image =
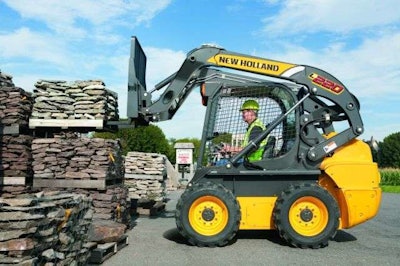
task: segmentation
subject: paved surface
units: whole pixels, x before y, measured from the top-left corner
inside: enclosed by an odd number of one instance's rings
[[[175,204],[182,191],[169,193],[169,200],[164,214],[155,218],[140,217],[135,220],[136,226],[128,232],[130,244],[102,264],[107,266],[128,265],[220,265],[367,265],[400,265],[400,194],[384,193],[381,208],[377,217],[355,228],[339,231],[334,240],[326,248],[315,250],[293,248],[286,245],[279,237],[275,231],[240,231],[236,241],[231,245],[220,248],[201,248],[188,245],[184,238],[182,238],[176,229],[174,215]]]

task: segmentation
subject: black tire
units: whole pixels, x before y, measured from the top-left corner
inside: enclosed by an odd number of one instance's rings
[[[308,183],[306,184],[291,185],[287,190],[283,191],[276,201],[273,216],[274,223],[281,237],[294,247],[305,248],[311,248],[315,249],[327,246],[329,240],[335,236],[339,225],[339,219],[340,215],[338,205],[334,197],[328,191],[317,185]]]
[[[212,247],[219,246],[225,246],[234,238],[239,228],[241,215],[239,205],[233,193],[220,184],[216,184],[211,182],[197,183],[187,188],[178,201],[176,208],[176,212],[175,216],[177,228],[181,235],[185,237],[191,245]]]

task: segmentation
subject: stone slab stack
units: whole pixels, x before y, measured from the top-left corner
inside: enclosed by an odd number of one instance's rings
[[[127,204],[128,192],[127,188],[123,185],[124,171],[124,166],[121,147],[119,141],[115,140],[96,138],[89,138],[70,134],[60,135],[54,138],[39,138],[32,141],[33,173],[33,185],[34,189],[54,189],[54,188],[71,190],[77,193],[86,195],[93,199],[94,220],[102,219],[116,221],[125,224],[129,226],[130,222],[129,212]]]
[[[129,229],[131,220],[129,211],[130,205],[128,202],[128,188],[123,185],[117,185],[109,188],[105,191],[98,191],[92,190],[88,191],[90,196],[93,200],[94,213],[93,220],[96,221],[114,221],[126,225]]]
[[[90,251],[84,248],[87,242],[87,238],[89,227],[92,223],[91,208],[91,199],[85,196],[63,192],[56,192],[46,193],[42,192],[34,194],[26,194],[19,196],[7,198],[0,198],[0,264],[31,265],[84,265],[90,255]]]
[[[60,80],[40,80],[36,82],[33,96],[34,100],[32,116],[33,119],[87,119],[114,120],[119,120],[118,107],[118,99],[117,94],[107,89],[103,81],[99,80],[90,80],[69,82]]]
[[[130,199],[141,200],[164,201],[167,192],[166,189],[166,177],[165,156],[160,154],[154,153],[132,152],[128,152],[125,158],[125,184],[129,190],[129,195]]]
[[[32,159],[31,152],[31,144],[32,138],[27,131],[28,122],[32,107],[32,99],[30,93],[26,92],[22,89],[15,86],[12,80],[12,76],[4,73],[0,71],[0,195],[5,197],[26,192],[27,186],[32,185],[32,168],[31,163]]]
[[[14,85],[13,81],[12,80],[12,75],[5,73],[0,70],[0,86],[1,88],[6,87],[13,87]]]
[[[120,143],[115,140],[109,140],[98,138],[91,138],[67,135],[69,136],[54,138],[39,138],[32,141],[33,172],[34,170],[33,186],[36,188],[58,187],[59,188],[81,188],[105,190],[109,185],[122,184],[124,175],[123,162]]]
[[[33,174],[32,167],[32,158],[31,149],[32,137],[28,135],[19,135],[15,136],[9,135],[1,135],[0,140],[0,196],[7,197],[23,193],[32,185],[32,178]]]
[[[12,80],[12,76],[11,76],[0,71],[0,127],[14,126],[27,127],[29,118],[32,108],[32,100],[31,93],[27,92],[21,88],[15,86]]]

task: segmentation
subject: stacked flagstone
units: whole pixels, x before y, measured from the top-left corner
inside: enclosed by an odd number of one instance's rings
[[[165,200],[166,192],[166,175],[165,156],[160,154],[152,153],[132,152],[128,152],[125,158],[125,184],[129,189],[129,197],[132,199],[161,201]]]
[[[53,138],[47,138],[34,139],[32,143],[33,171],[34,171],[33,182],[34,188],[45,189],[50,189],[56,187],[60,189],[72,189],[75,193],[87,195],[93,199],[94,213],[94,219],[112,220],[129,225],[130,221],[129,216],[129,211],[127,205],[127,198],[128,190],[123,186],[124,168],[121,147],[119,141],[107,139],[80,137],[76,135],[67,134]]]
[[[32,137],[28,135],[20,135],[16,136],[8,135],[2,135],[0,138],[0,189],[0,196],[5,197],[22,193],[25,191],[26,187],[32,185],[32,162],[31,147]]]
[[[12,76],[8,74],[3,72],[0,69],[0,87],[13,87],[14,85],[13,81],[12,80],[13,77]]]
[[[0,126],[4,127],[13,125],[26,126],[28,125],[28,120],[31,113],[32,105],[32,101],[31,94],[27,92],[20,88],[16,87],[12,81],[12,76],[5,74],[0,71]]]
[[[115,120],[119,120],[118,107],[118,101],[117,94],[107,89],[103,81],[99,80],[76,81],[72,82],[53,80],[40,80],[36,82],[33,96],[34,100],[32,118],[43,119],[90,119]]]
[[[69,136],[64,138],[40,138],[32,140],[32,149],[34,177],[34,181],[39,178],[44,179],[63,179],[70,180],[74,179],[83,181],[86,180],[97,180],[112,181],[116,181],[110,183],[121,183],[123,176],[123,164],[120,143],[116,140],[112,140],[97,138],[89,138],[76,136],[74,137]],[[92,187],[95,189],[98,187]]]
[[[109,188],[105,191],[89,190],[88,192],[90,196],[93,200],[93,204],[94,210],[93,220],[108,220],[113,221],[124,224],[129,227],[130,225],[130,217],[128,199],[128,188],[121,184]]]
[[[32,107],[32,100],[30,94],[26,92],[22,89],[15,86],[12,80],[12,76],[4,73],[0,71],[0,161],[0,196],[6,197],[26,192],[26,185],[30,185],[32,180],[31,153],[31,145],[32,137],[26,134],[28,122]]]
[[[90,251],[84,248],[87,238],[89,227],[92,221],[91,212],[91,199],[82,195],[59,192],[46,193],[42,192],[35,194],[26,194],[22,196],[9,198],[0,198],[0,264],[37,265],[84,265],[90,255]]]

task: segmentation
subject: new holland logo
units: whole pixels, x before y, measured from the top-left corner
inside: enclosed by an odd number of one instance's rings
[[[291,64],[269,60],[266,60],[233,55],[217,55],[211,58],[207,61],[213,63],[220,66],[224,66],[237,69],[254,72],[265,74],[273,75],[277,76],[282,74],[286,70],[295,66]]]

